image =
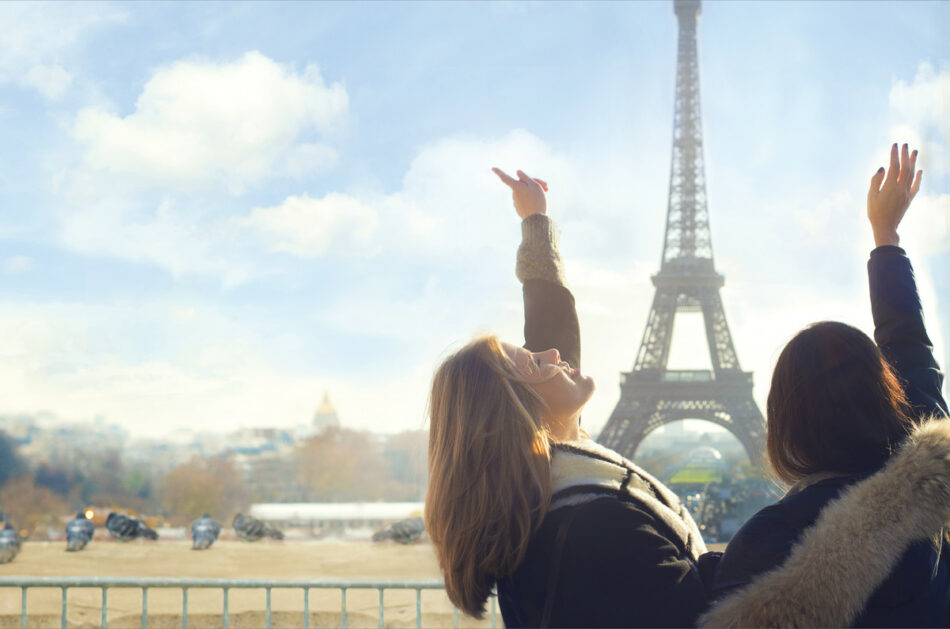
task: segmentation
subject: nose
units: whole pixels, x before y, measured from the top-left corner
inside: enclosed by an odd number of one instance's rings
[[[556,348],[552,348],[544,353],[549,354],[549,355],[553,363],[556,364],[560,362],[560,354]]]

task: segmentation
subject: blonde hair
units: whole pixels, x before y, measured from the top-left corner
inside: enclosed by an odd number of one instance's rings
[[[543,518],[551,496],[550,461],[550,440],[541,423],[542,400],[514,369],[497,336],[486,336],[473,341],[443,362],[434,377],[430,400],[429,483],[425,508],[426,527],[442,570],[449,598],[461,611],[480,619],[496,578],[511,574],[524,558],[531,537]]]

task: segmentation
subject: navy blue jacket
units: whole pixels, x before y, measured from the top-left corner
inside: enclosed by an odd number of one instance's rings
[[[911,264],[901,247],[885,246],[873,250],[868,266],[872,310],[875,326],[875,339],[886,358],[897,371],[909,400],[918,415],[933,414],[947,416],[947,404],[941,392],[943,377],[933,356],[932,345],[926,332]],[[824,506],[848,486],[871,474],[832,478],[811,485],[758,512],[735,535],[720,560],[713,585],[713,598],[717,599],[750,582],[757,575],[782,565],[805,529],[813,524]],[[855,626],[882,627],[909,626],[950,626],[950,553],[942,547],[944,542],[928,542],[913,544],[889,576],[875,591],[862,614],[855,620]],[[855,548],[854,553],[876,552],[872,549]]]

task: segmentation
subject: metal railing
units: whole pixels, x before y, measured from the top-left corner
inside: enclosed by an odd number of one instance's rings
[[[181,621],[183,629],[188,628],[188,589],[220,589],[223,595],[222,614],[222,627],[229,628],[229,591],[237,589],[265,589],[266,628],[272,628],[271,589],[301,589],[303,594],[303,628],[310,629],[310,612],[309,595],[311,589],[338,589],[341,595],[341,628],[347,628],[347,590],[377,590],[379,599],[378,608],[378,627],[384,629],[384,591],[389,590],[415,590],[416,626],[422,628],[422,590],[445,590],[442,580],[404,580],[325,579],[307,580],[168,578],[154,577],[34,577],[0,576],[0,588],[19,588],[21,592],[21,606],[20,627],[26,629],[28,616],[28,589],[33,588],[52,588],[61,590],[61,629],[67,629],[68,595],[70,588],[101,589],[101,628],[107,629],[108,595],[110,588],[142,589],[141,626],[145,629],[148,624],[148,594],[150,589],[165,588],[181,589],[182,595]],[[490,600],[490,621],[492,629],[496,629],[497,604],[493,595]],[[453,607],[453,626],[458,629],[460,620],[459,610]]]

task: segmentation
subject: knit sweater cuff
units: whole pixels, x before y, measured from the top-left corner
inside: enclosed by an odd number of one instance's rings
[[[555,223],[546,214],[533,214],[522,221],[522,242],[517,252],[516,276],[522,283],[532,279],[542,279],[561,285],[565,285],[563,264],[558,247],[559,234]]]

